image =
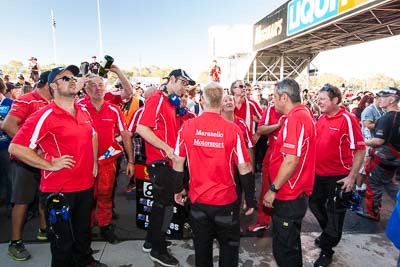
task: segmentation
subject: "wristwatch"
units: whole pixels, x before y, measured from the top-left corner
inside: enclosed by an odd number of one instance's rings
[[[276,193],[280,190],[278,188],[277,190],[275,186],[272,182],[269,187],[269,190]]]

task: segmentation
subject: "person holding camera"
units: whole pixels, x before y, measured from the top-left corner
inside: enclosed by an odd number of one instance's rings
[[[346,200],[351,192],[361,166],[363,162],[366,148],[362,134],[360,124],[355,116],[344,109],[340,104],[342,100],[342,95],[339,89],[335,86],[327,84],[319,90],[318,99],[318,104],[321,109],[322,114],[316,124],[317,134],[316,150],[321,153],[317,153],[316,160],[315,182],[313,192],[310,198],[309,206],[311,211],[317,219],[322,230],[322,234],[315,240],[315,244],[321,248],[321,252],[319,257],[314,264],[315,267],[324,267],[330,265],[334,252],[333,248],[340,242],[346,210]]]
[[[40,190],[41,194],[41,203],[47,204],[45,213],[49,223],[48,228],[51,252],[52,256],[51,267],[74,267],[78,266],[105,267],[107,266],[93,259],[91,247],[91,236],[90,225],[91,211],[93,204],[93,190],[94,178],[97,174],[97,135],[93,127],[91,118],[87,110],[75,102],[75,96],[80,89],[75,81],[75,77],[79,72],[79,67],[71,65],[65,68],[59,67],[52,69],[48,77],[48,82],[54,101],[30,116],[12,140],[9,150],[10,154],[16,157],[26,164],[41,170]],[[55,194],[57,199],[65,203],[55,206],[51,205]],[[44,152],[41,156],[36,153],[38,146]],[[63,197],[57,196],[62,193]]]
[[[179,96],[181,96],[184,89],[191,85],[195,85],[195,81],[191,79],[187,73],[181,69],[175,69],[166,78],[168,82],[159,89],[155,94],[148,98],[144,106],[143,112],[137,126],[137,133],[145,140],[146,160],[147,168],[153,184],[153,194],[154,200],[150,217],[149,226],[145,242],[142,249],[145,252],[150,252],[150,259],[164,266],[177,266],[179,263],[177,259],[168,253],[167,248],[166,233],[173,214],[174,196],[173,184],[171,174],[172,170],[171,165],[171,160],[174,159],[173,148],[176,142],[179,128],[177,116],[179,116],[180,102]]]
[[[89,98],[84,99],[78,103],[85,107],[89,113],[93,121],[93,126],[98,135],[98,172],[94,186],[95,210],[95,217],[92,226],[96,223],[100,228],[101,234],[106,241],[112,244],[118,243],[120,238],[116,236],[112,222],[112,197],[117,171],[117,160],[121,155],[123,150],[120,144],[116,140],[116,136],[121,135],[123,145],[127,158],[126,175],[132,178],[134,171],[134,163],[133,148],[130,134],[126,129],[126,125],[120,108],[116,105],[104,100],[106,88],[104,81],[99,75],[91,74],[87,77],[88,81],[85,89]],[[119,78],[124,84],[124,86],[130,86],[128,79],[123,74],[117,65],[113,64],[109,71],[117,74]]]

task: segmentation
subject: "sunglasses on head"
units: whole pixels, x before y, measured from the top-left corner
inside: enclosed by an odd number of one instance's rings
[[[75,77],[71,76],[64,76],[60,78],[55,80],[54,82],[58,80],[62,80],[61,79],[64,81],[68,82],[72,80],[77,81],[77,79]]]
[[[333,91],[332,87],[331,87],[327,85],[326,85],[324,86],[323,86],[321,90],[324,91],[328,92]]]

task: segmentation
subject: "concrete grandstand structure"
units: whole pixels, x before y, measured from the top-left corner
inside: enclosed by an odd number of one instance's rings
[[[400,34],[400,1],[396,0],[290,0],[253,25],[252,49],[241,53],[235,52],[221,58],[228,58],[232,65],[232,60],[237,64],[242,64],[246,67],[235,67],[236,72],[233,76],[255,82],[271,82],[288,77],[295,78],[306,68],[310,73],[310,62],[321,52],[394,36]],[[210,53],[210,57],[219,58],[218,53]]]

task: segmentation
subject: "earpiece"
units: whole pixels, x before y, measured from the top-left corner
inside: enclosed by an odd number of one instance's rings
[[[180,99],[180,97],[174,93],[172,94],[168,94],[167,88],[166,85],[164,85],[161,87],[161,91],[165,92],[166,94],[167,92],[169,102],[174,106],[179,107],[181,102]]]

